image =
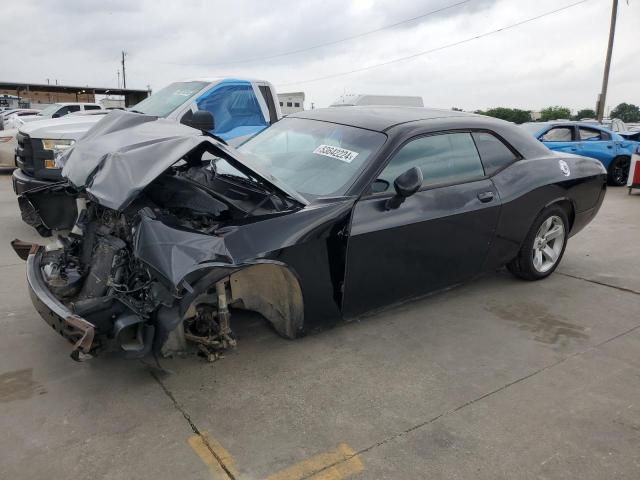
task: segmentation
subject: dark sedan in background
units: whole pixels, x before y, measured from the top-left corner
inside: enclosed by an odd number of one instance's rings
[[[581,230],[597,213],[605,194],[607,174],[600,161],[552,152],[526,132],[507,122],[461,112],[391,107],[353,107],[299,112],[281,120],[236,149],[194,129],[161,119],[127,112],[110,113],[64,155],[63,183],[23,194],[47,228],[72,232],[46,247],[14,241],[14,248],[27,262],[27,277],[34,305],[48,324],[75,345],[73,357],[80,360],[105,349],[118,349],[133,357],[168,353],[193,344],[211,354],[235,344],[230,321],[230,307],[258,311],[283,336],[292,338],[342,319],[462,282],[505,265],[518,277],[529,280],[545,279],[558,266],[570,237]]]

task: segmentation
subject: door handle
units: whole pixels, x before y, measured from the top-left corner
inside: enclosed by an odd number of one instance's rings
[[[613,146],[611,145],[607,145],[608,150],[609,149],[613,149]]]
[[[487,203],[493,200],[494,198],[494,192],[492,191],[486,191],[488,192],[483,192],[478,194],[477,197],[482,203]]]

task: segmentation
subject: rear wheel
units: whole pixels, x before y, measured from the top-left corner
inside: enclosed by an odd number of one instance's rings
[[[625,156],[615,157],[611,163],[608,170],[608,180],[610,185],[615,186],[622,186],[626,185],[627,179],[629,174],[630,164],[630,157]]]
[[[556,269],[564,253],[567,241],[569,229],[567,215],[564,209],[559,206],[553,206],[546,209],[537,217],[525,239],[518,255],[507,267],[511,273],[520,278],[527,280],[539,280],[547,277]]]

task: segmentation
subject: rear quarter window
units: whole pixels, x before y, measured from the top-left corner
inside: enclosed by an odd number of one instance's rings
[[[515,153],[493,134],[486,132],[474,132],[472,135],[482,161],[486,175],[490,176],[514,162],[519,158]]]

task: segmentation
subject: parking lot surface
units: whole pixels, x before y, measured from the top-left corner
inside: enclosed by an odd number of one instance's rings
[[[286,341],[272,332],[257,315],[242,313],[233,317],[239,347],[211,365],[196,357],[164,359],[161,371],[149,362],[129,361],[108,355],[80,364],[69,359],[70,346],[41,320],[31,305],[25,284],[24,264],[9,247],[10,239],[37,240],[37,234],[21,222],[8,173],[0,177],[0,479],[83,478],[128,479],[401,479],[575,479],[639,479],[640,471],[640,194],[628,195],[626,189],[610,189],[601,211],[592,224],[571,240],[558,271],[544,282],[520,282],[504,271],[489,274],[471,284],[398,306],[296,341]]]

